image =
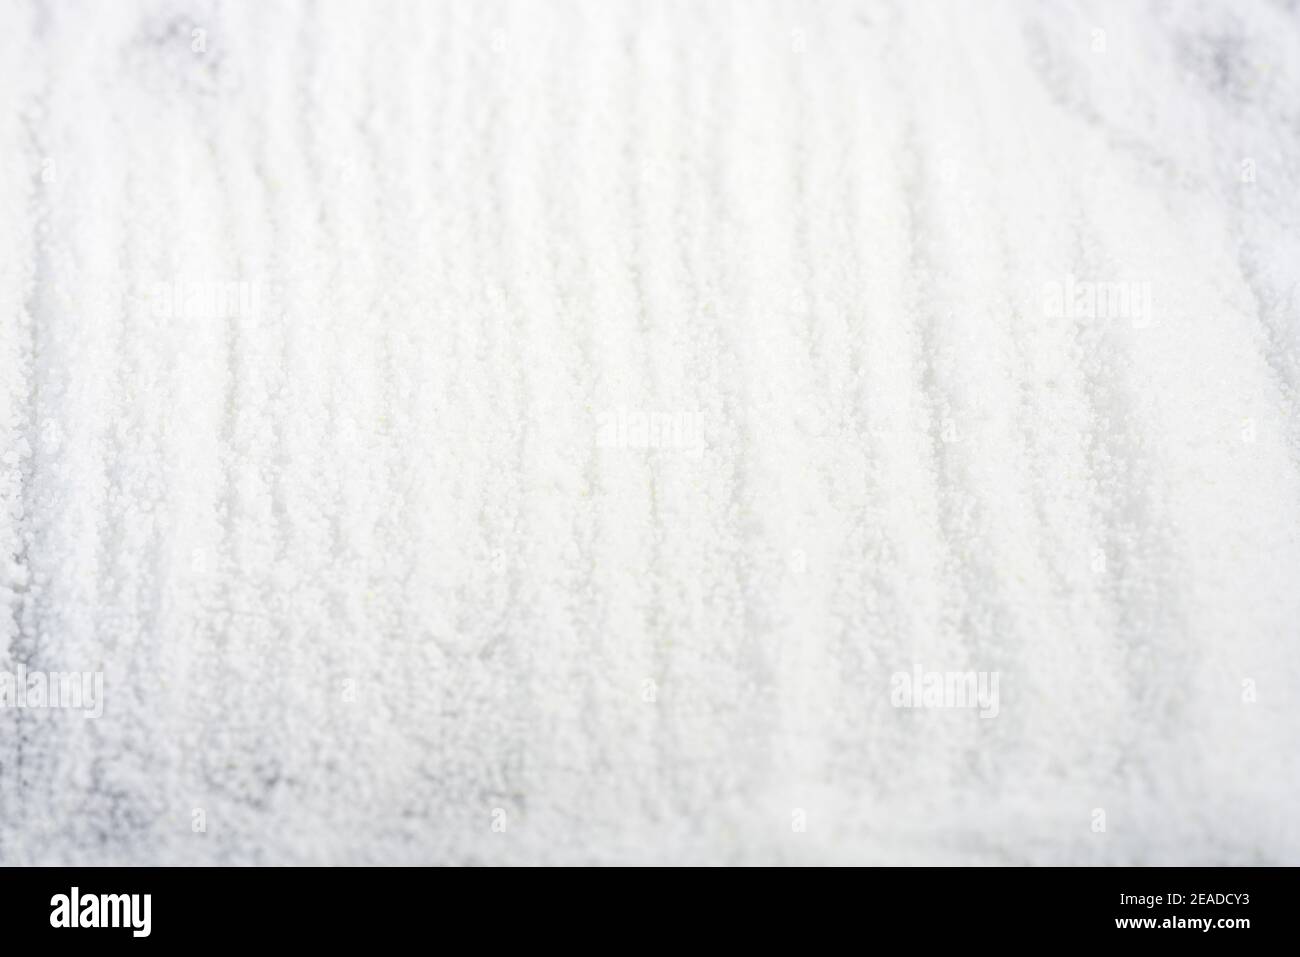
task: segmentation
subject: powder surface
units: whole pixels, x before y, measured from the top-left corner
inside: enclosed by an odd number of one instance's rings
[[[0,6],[0,667],[6,674],[101,673],[103,716],[9,702],[0,711],[0,862],[5,864],[600,863],[1300,864],[1300,419],[1300,21],[1287,4],[1066,2],[165,2]]]

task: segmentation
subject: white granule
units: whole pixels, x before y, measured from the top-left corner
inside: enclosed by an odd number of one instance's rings
[[[0,17],[0,673],[0,863],[865,863],[1300,864],[1300,120],[1300,24],[1282,3],[964,2],[189,2],[126,0],[109,4],[4,3]],[[51,703],[81,681],[102,676],[102,717]]]

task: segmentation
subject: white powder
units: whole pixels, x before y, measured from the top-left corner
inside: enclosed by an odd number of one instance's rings
[[[47,708],[0,708],[0,863],[1300,863],[1300,474],[1300,275],[1300,29],[1281,4],[749,2],[139,3],[0,7],[0,671],[103,674],[103,717]],[[890,702],[894,674],[917,675],[905,708]],[[947,692],[996,688],[996,703]]]

